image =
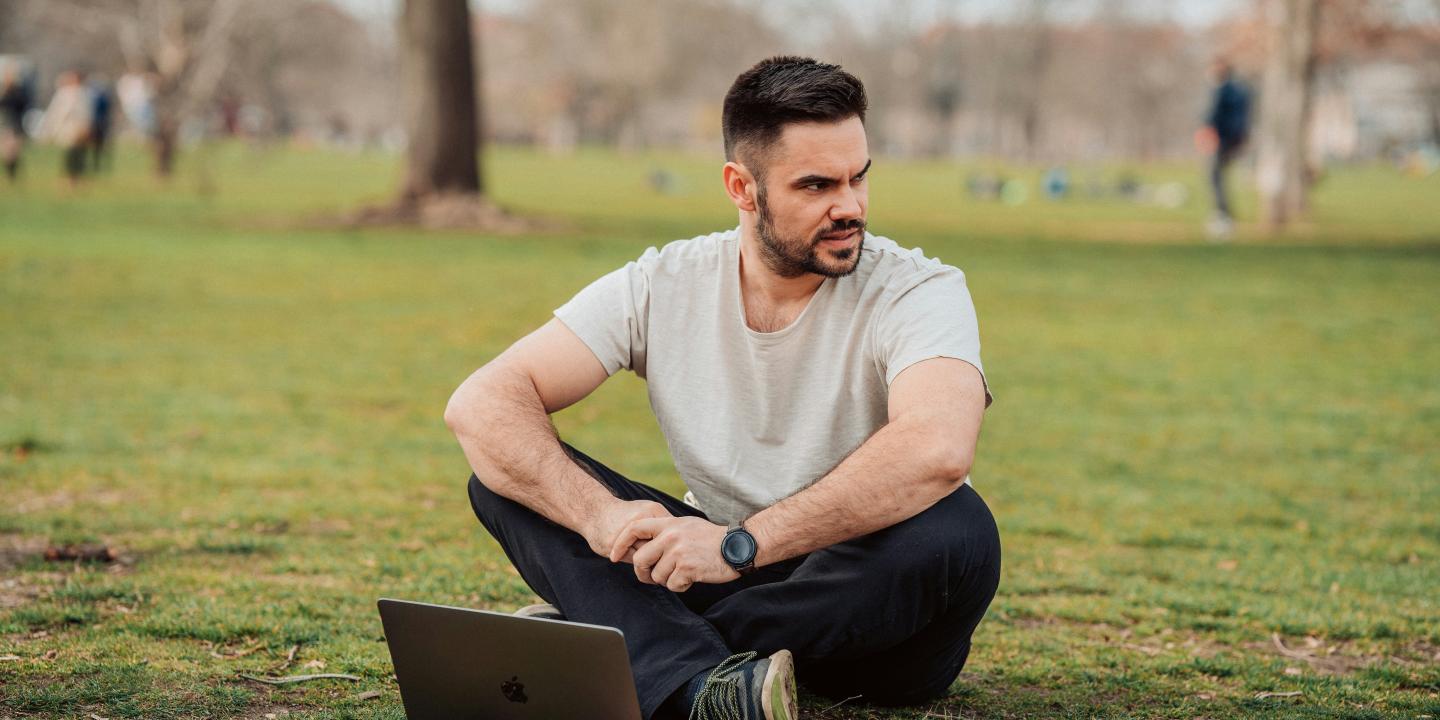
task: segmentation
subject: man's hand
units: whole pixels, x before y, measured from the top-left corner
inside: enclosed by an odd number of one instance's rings
[[[1209,155],[1215,153],[1219,146],[1219,139],[1218,134],[1214,127],[1204,126],[1196,131],[1194,136],[1195,146],[1198,152],[1203,155]]]
[[[674,592],[685,592],[694,583],[723,583],[739,578],[740,574],[726,563],[720,553],[721,544],[726,532],[726,527],[697,517],[668,517],[662,518],[642,518],[629,523],[616,538],[609,555],[612,562],[622,561],[635,543],[642,543],[630,560],[634,565],[637,578],[643,583],[663,585]]]
[[[627,542],[618,560],[614,556],[613,550],[617,545],[617,538],[628,526],[641,519],[652,519],[673,518],[664,506],[656,502],[646,500],[624,501],[617,500],[607,506],[591,523],[584,535],[592,550],[598,555],[611,557],[612,561],[630,561],[634,540]]]

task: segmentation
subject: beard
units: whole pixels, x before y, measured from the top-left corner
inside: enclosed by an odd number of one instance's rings
[[[866,222],[862,219],[835,222],[829,227],[818,231],[809,238],[781,237],[776,230],[773,219],[769,211],[763,183],[757,194],[757,237],[759,241],[762,260],[771,271],[784,278],[794,278],[811,272],[829,278],[838,278],[850,275],[857,269],[863,248]],[[857,245],[834,251],[826,250],[823,257],[818,245],[824,236],[856,230],[860,232]]]

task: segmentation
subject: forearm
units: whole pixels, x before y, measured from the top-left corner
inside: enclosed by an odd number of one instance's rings
[[[524,373],[489,366],[476,372],[462,384],[452,397],[445,413],[446,422],[455,434],[477,478],[491,490],[529,508],[560,525],[584,535],[587,522],[599,515],[602,508],[619,500],[567,455],[532,382]]]
[[[944,446],[922,420],[886,424],[833,470],[811,486],[763,510],[745,521],[746,528],[757,538],[757,567],[794,557],[894,525],[921,512],[955,490],[967,475],[973,451],[960,453]]]

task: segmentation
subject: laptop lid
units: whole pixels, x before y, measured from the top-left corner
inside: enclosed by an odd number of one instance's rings
[[[597,720],[640,720],[640,710],[622,633],[615,628],[382,598],[378,605],[408,720],[531,720],[543,718],[593,718]]]

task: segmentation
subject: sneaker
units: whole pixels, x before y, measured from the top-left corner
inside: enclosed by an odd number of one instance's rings
[[[516,616],[537,618],[553,620],[565,620],[564,616],[554,604],[545,603],[528,605],[517,610],[512,614]]]
[[[1234,221],[1228,216],[1217,213],[1207,222],[1206,229],[1209,239],[1213,242],[1224,242],[1230,240],[1234,234]]]
[[[792,654],[787,650],[781,650],[767,658],[756,661],[755,651],[733,655],[710,672],[693,696],[690,715],[690,720],[796,720],[797,714],[794,666]]]

